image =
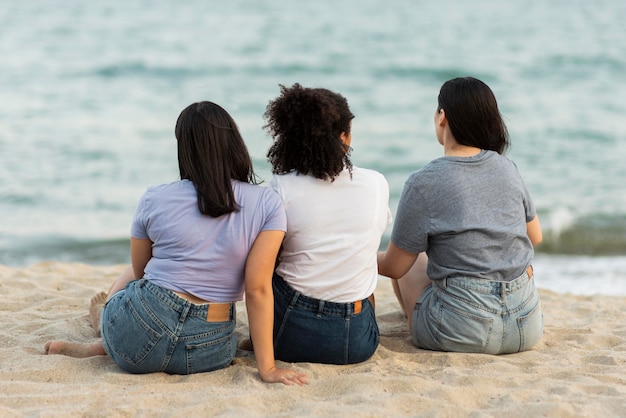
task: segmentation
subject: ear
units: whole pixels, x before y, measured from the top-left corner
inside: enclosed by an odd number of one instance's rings
[[[436,121],[437,125],[442,127],[446,125],[447,124],[447,120],[445,112],[446,111],[442,109],[441,108],[436,116]]]
[[[351,136],[350,134],[346,134],[346,132],[342,132],[340,135],[340,139],[344,145],[349,146],[350,146],[351,142]]]

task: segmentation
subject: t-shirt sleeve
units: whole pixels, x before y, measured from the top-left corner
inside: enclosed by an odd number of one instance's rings
[[[533,220],[537,214],[535,206],[527,186],[517,166],[514,161],[508,160],[512,164],[519,179],[520,184],[522,192],[522,198],[525,211],[526,215],[526,222],[529,222]]]
[[[391,236],[391,241],[400,248],[405,251],[412,253],[417,253],[424,252],[428,247],[428,236],[425,222],[428,222],[428,218],[424,200],[410,178],[405,184],[399,201]]]
[[[391,225],[393,221],[393,215],[391,210],[389,206],[389,186],[387,181],[385,177],[380,173],[382,194],[382,199],[381,204],[384,206],[386,219],[386,225]]]
[[[265,222],[261,230],[263,231],[272,230],[286,231],[287,222],[283,201],[274,190],[267,188],[264,192],[265,210],[266,214],[267,214]]]
[[[523,201],[526,214],[526,222],[532,221],[537,215],[535,206],[533,201],[528,190],[527,186],[523,182],[523,189],[524,193],[523,197]]]
[[[131,225],[131,237],[139,239],[148,239],[147,223],[146,216],[146,194],[145,192],[139,201]]]

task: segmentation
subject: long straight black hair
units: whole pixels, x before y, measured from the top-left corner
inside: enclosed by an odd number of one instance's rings
[[[256,178],[249,153],[241,135],[232,117],[220,106],[207,100],[190,105],[182,111],[178,118],[175,129],[175,135],[178,141],[178,157],[180,178],[191,180],[197,191],[199,211],[203,214],[216,217],[236,211],[240,208],[234,196],[231,180],[236,180],[256,184]]]
[[[464,77],[448,80],[442,85],[438,98],[438,110],[443,109],[447,118],[450,129],[456,140],[459,144],[491,150],[504,154],[510,145],[509,134],[498,108],[496,98],[492,91],[484,82],[472,77]]]

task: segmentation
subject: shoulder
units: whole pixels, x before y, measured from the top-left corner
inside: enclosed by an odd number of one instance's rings
[[[309,187],[323,181],[312,176],[298,173],[294,171],[286,173],[273,175],[268,185],[269,188],[274,190],[279,193],[285,192],[286,191],[299,190],[305,187]]]
[[[414,183],[422,181],[429,181],[430,178],[438,176],[442,171],[447,171],[450,166],[450,161],[444,157],[440,157],[431,161],[427,163],[423,166],[410,174],[407,180],[407,183]]]
[[[269,187],[238,181],[233,181],[233,187],[240,192],[237,193],[241,195],[244,200],[246,199],[261,200],[272,203],[277,201],[280,202],[279,196]]]
[[[278,174],[273,174],[269,184],[275,184],[288,182],[293,181],[297,181],[311,177],[304,174],[300,174],[295,171],[290,171],[290,172]]]
[[[354,166],[353,169],[353,176],[364,176],[362,177],[373,179],[378,181],[387,183],[387,181],[383,174],[375,170],[371,169]]]
[[[518,168],[515,162],[511,159],[496,152],[492,151],[488,151],[487,158],[485,159],[495,165],[498,165],[503,168],[516,172],[518,172]]]
[[[171,196],[173,194],[183,194],[191,192],[195,194],[195,188],[192,182],[188,180],[182,180],[164,184],[152,185],[147,188],[144,194],[144,197],[156,198],[163,197]]]
[[[147,188],[147,191],[159,192],[160,191],[169,191],[178,189],[182,190],[187,189],[195,189],[192,182],[189,180],[180,180],[172,182],[161,184],[152,185]]]

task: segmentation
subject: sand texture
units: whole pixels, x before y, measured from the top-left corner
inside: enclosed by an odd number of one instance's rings
[[[429,352],[413,347],[388,280],[381,278],[376,294],[381,343],[373,358],[358,365],[338,366],[301,363],[292,366],[309,376],[310,384],[304,387],[262,384],[258,376],[253,355],[240,350],[233,365],[221,371],[185,376],[163,374],[133,375],[123,372],[106,356],[81,359],[44,354],[44,343],[52,338],[88,343],[97,339],[89,320],[89,301],[95,294],[106,289],[125,266],[96,266],[50,262],[22,268],[0,267],[0,417],[105,417],[156,416],[179,417],[204,416],[247,417],[273,416],[278,417],[381,417],[414,416],[434,417],[493,416],[522,417],[626,417],[626,297],[576,296],[541,291],[545,322],[545,336],[536,348],[528,352],[503,356]],[[238,335],[247,337],[247,315],[241,302],[238,306]]]

